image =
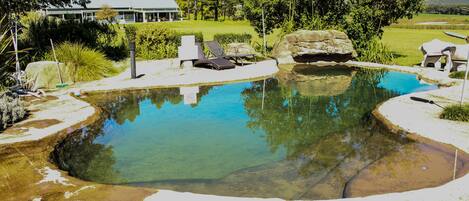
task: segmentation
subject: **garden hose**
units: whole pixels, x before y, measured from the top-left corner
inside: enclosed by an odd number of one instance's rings
[[[435,105],[441,108],[445,108],[440,105],[431,100],[426,99],[417,97],[410,97],[410,99],[414,101],[426,103],[430,104]]]

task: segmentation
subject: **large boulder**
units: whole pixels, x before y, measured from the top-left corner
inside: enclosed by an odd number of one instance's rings
[[[42,61],[38,62],[34,62],[27,65],[26,70],[26,74],[28,81],[32,83],[32,89],[51,89],[56,88],[56,85],[61,83],[60,82],[59,76],[57,68],[57,63],[52,61]],[[66,66],[62,63],[59,63],[60,69],[63,80],[65,83],[69,83],[72,81],[68,75]]]
[[[283,37],[279,44],[274,47],[273,54],[280,64],[303,63],[322,61],[327,61],[344,62],[353,59],[356,55],[352,42],[345,33],[333,30],[323,31],[316,31],[300,30]]]

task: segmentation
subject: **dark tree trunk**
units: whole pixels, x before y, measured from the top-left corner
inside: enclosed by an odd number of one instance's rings
[[[215,0],[214,11],[214,20],[217,21],[218,21],[219,11],[219,0]]]
[[[186,4],[187,8],[187,12],[186,17],[189,21],[191,19],[190,14],[191,16],[191,0],[187,0],[187,6]]]
[[[204,1],[201,1],[200,5],[201,19],[201,20],[205,20],[204,9]]]
[[[198,0],[194,0],[194,19],[197,20],[198,18],[198,6],[197,8],[198,4]]]

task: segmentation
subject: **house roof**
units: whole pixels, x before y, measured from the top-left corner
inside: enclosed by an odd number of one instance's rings
[[[127,8],[142,9],[157,8],[162,9],[166,9],[171,8],[169,9],[179,8],[179,7],[175,0],[91,0],[91,3],[87,4],[87,8],[90,9],[98,9],[102,7],[104,5],[108,5],[113,8]],[[72,5],[73,10],[74,9],[78,9],[82,8],[81,6],[77,5]],[[51,9],[60,9],[62,8],[53,7],[48,8]],[[70,7],[66,7],[62,9],[66,9]]]

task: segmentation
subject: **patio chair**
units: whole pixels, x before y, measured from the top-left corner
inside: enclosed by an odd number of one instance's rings
[[[198,43],[196,44],[198,47],[198,59],[194,62],[194,66],[197,67],[204,67],[204,68],[208,67],[213,69],[220,70],[232,69],[236,67],[235,65],[228,60],[223,58],[208,59],[205,55],[201,46],[202,45]]]
[[[420,48],[420,49],[424,55],[424,58],[421,64],[422,67],[429,67],[429,64],[433,64],[433,67],[439,70],[441,69],[441,59],[446,56],[446,62],[445,71],[451,71],[453,68],[453,63],[452,58],[456,50],[455,44],[444,42],[436,39],[429,42],[423,44]]]
[[[216,41],[207,41],[206,43],[208,47],[211,54],[218,58],[223,58],[234,61],[235,63],[239,64],[241,60],[241,65],[245,65],[244,64],[243,60],[246,59],[252,58],[255,59],[257,55],[253,54],[243,54],[227,55],[224,50],[222,46]]]
[[[453,64],[453,68],[457,70],[459,68],[465,68],[467,64],[467,60],[469,51],[469,45],[456,45],[456,50],[453,57],[452,58]]]

